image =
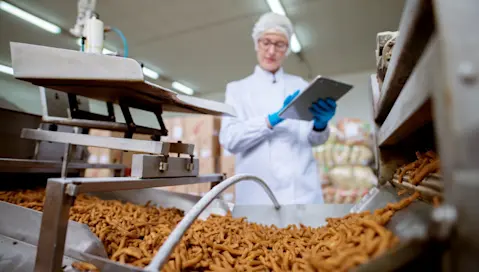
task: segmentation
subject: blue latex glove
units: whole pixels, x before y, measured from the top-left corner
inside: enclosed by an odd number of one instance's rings
[[[313,128],[317,131],[322,131],[327,127],[328,123],[332,118],[335,114],[336,110],[336,103],[333,99],[329,98],[325,99],[327,100],[320,99],[316,102],[312,104],[312,107],[310,107],[310,111],[313,115],[314,124]]]
[[[273,127],[285,120],[279,116],[279,113],[296,97],[300,92],[298,89],[296,92],[290,95],[284,100],[282,108],[278,111],[272,114],[268,115],[268,120],[271,126],[272,127]]]

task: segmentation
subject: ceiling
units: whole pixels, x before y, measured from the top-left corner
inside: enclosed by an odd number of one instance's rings
[[[262,0],[144,0],[140,1],[128,0],[97,0],[97,11],[105,25],[116,27],[122,30],[128,40],[130,57],[134,58],[167,77],[177,80],[195,89],[199,95],[214,92],[222,92],[227,82],[239,79],[251,73],[256,62],[251,35],[251,30],[254,23],[262,13],[269,11],[266,1]],[[387,1],[379,0],[282,0],[285,9],[294,24],[297,35],[303,46],[303,53],[311,69],[311,74],[336,75],[374,69],[375,36],[377,32],[397,29],[404,4],[403,0]],[[77,49],[76,41],[67,31],[75,24],[77,12],[77,0],[17,0],[9,2],[25,10],[62,27],[64,31],[59,35],[51,34],[1,11],[0,12],[0,63],[10,64],[9,41],[16,41],[64,48]],[[306,78],[308,74],[308,66],[301,62],[298,57],[291,55],[284,66],[287,72],[300,75]],[[122,46],[121,40],[111,32],[107,37],[105,44],[109,48],[121,51]],[[169,83],[160,79],[155,82],[170,88]]]

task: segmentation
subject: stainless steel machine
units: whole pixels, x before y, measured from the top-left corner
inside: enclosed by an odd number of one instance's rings
[[[267,192],[273,205],[259,206],[233,206],[232,216],[246,216],[250,221],[283,227],[289,224],[322,225],[327,217],[339,217],[349,213],[379,208],[405,197],[397,194],[398,189],[421,193],[421,200],[396,213],[387,227],[401,238],[401,244],[396,248],[356,269],[360,271],[390,271],[416,269],[463,271],[475,271],[479,269],[478,200],[479,188],[478,145],[479,115],[473,112],[479,101],[479,37],[475,28],[479,19],[479,2],[472,0],[447,1],[407,0],[405,6],[397,37],[382,85],[379,89],[375,76],[371,77],[372,92],[378,96],[373,100],[376,125],[377,167],[380,184],[356,205],[292,205],[280,206],[264,181],[252,176],[240,175],[224,180],[222,175],[198,176],[198,161],[192,154],[192,146],[186,143],[167,143],[160,140],[167,132],[161,118],[162,111],[173,111],[208,114],[235,114],[227,105],[176,94],[166,89],[144,81],[139,64],[129,59],[85,54],[73,51],[16,43],[11,44],[13,67],[17,78],[37,85],[69,93],[71,115],[66,118],[50,118],[49,123],[88,128],[100,128],[125,132],[125,139],[106,138],[69,132],[23,129],[20,135],[25,139],[63,143],[67,145],[66,153],[70,152],[72,146],[95,146],[150,153],[150,155],[134,155],[132,177],[88,178],[63,176],[49,179],[43,214],[0,202],[1,213],[17,219],[0,222],[0,256],[4,256],[0,263],[10,271],[57,271],[68,266],[73,260],[88,261],[104,271],[158,271],[195,218],[202,218],[211,213],[225,214],[230,208],[217,196],[229,186],[243,180],[255,180]],[[188,212],[170,235],[150,264],[144,269],[109,261],[99,240],[82,225],[68,220],[68,212],[78,193],[91,193],[103,198],[112,198],[142,204],[149,200],[160,206],[174,206]],[[441,159],[441,173],[428,176],[419,186],[398,182],[395,173],[399,166],[412,161],[416,150],[436,149]],[[76,116],[74,94],[120,104],[127,124],[119,124],[107,119],[101,121],[86,117],[84,112]],[[151,188],[162,186],[188,184],[199,182],[220,182],[203,197],[175,194]],[[128,110],[130,106],[155,112],[161,129],[153,130],[136,126]],[[151,141],[129,139],[132,133],[141,130],[154,136]],[[440,207],[432,207],[431,202],[435,196],[444,199]],[[68,168],[68,156],[64,156],[63,167]],[[44,69],[46,62],[50,69]]]
[[[65,150],[65,144],[45,141],[33,141],[20,138],[22,129],[27,129],[64,132],[69,133],[75,131],[80,134],[88,134],[89,128],[79,128],[75,129],[71,126],[67,125],[50,123],[52,118],[56,120],[68,118],[69,107],[67,94],[54,90],[41,87],[39,93],[43,113],[41,116],[33,114],[26,113],[9,105],[4,105],[0,109],[0,122],[2,126],[0,129],[0,137],[2,141],[9,143],[0,146],[0,171],[6,180],[6,176],[15,176],[17,180],[19,175],[29,176],[27,177],[44,174],[52,176],[56,176],[62,172],[62,160]],[[117,176],[121,176],[125,167],[119,163],[87,163],[88,151],[86,147],[80,146],[70,153],[69,166],[65,171],[64,175],[70,175],[80,176],[85,169],[100,168],[112,169]],[[80,109],[86,112],[89,108],[89,101],[83,97],[77,97],[77,103]]]

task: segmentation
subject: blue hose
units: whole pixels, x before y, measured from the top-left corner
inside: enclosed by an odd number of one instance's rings
[[[126,38],[122,32],[122,31],[117,28],[113,27],[112,26],[111,30],[118,34],[120,37],[123,43],[124,57],[128,57],[128,44]]]

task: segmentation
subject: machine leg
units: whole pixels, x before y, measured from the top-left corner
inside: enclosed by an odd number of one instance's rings
[[[156,134],[152,136],[152,140],[156,141],[160,141],[161,140],[161,136],[168,136],[168,131],[164,123],[162,116],[163,111],[162,110],[160,106],[160,109],[156,110],[154,113],[158,121],[160,128],[161,134]]]
[[[61,182],[48,181],[46,190],[46,194],[41,225],[34,271],[36,272],[53,271],[61,271],[65,243],[69,214],[69,210],[74,201],[74,197],[65,194],[66,184]]]
[[[136,126],[131,115],[129,108],[129,106],[123,103],[120,103],[120,107],[122,111],[122,113],[125,119],[126,123],[128,127],[128,131],[126,132],[125,133],[125,138],[129,138],[131,139],[136,130]]]
[[[72,147],[71,144],[66,144],[65,147],[64,154],[62,162],[61,176],[62,178],[66,178],[68,173],[68,164],[70,155],[71,147]]]

